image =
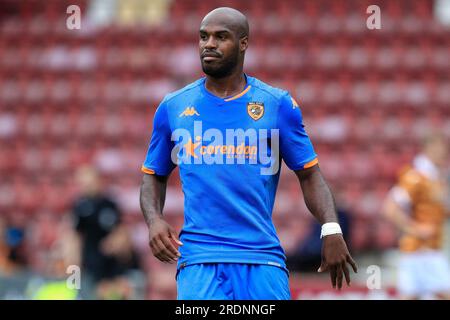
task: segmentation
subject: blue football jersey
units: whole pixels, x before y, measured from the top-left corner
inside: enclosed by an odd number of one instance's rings
[[[226,98],[221,98],[207,91],[204,77],[178,91],[167,95],[160,104],[155,114],[152,134],[146,158],[141,169],[147,174],[168,175],[178,164],[184,197],[184,224],[179,237],[184,244],[180,249],[181,256],[177,266],[200,263],[245,263],[268,264],[286,268],[285,256],[272,221],[272,213],[280,172],[280,164],[283,160],[290,169],[299,170],[314,166],[319,161],[304,127],[300,107],[287,91],[272,87],[253,77],[246,75],[246,87],[240,94]]]

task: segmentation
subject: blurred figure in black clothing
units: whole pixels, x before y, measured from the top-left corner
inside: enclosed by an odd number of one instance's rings
[[[287,258],[287,264],[289,269],[293,271],[306,272],[316,272],[321,263],[321,257],[322,239],[320,239],[321,229],[321,225],[317,223],[313,223],[308,234],[291,254]],[[345,207],[339,207],[338,205],[337,210],[338,219],[342,230],[343,236],[351,251],[351,242],[349,238],[350,226],[350,217],[349,213]]]
[[[121,223],[121,213],[117,205],[101,191],[101,186],[97,172],[92,167],[82,167],[77,171],[76,178],[82,195],[75,201],[73,208],[75,227],[80,237],[82,250],[81,254],[82,268],[82,283],[89,287],[81,289],[86,292],[85,297],[93,298],[93,290],[97,291],[96,298],[106,298],[110,296],[117,298],[128,296],[129,288],[124,284],[127,280],[121,279],[129,270],[138,268],[138,260],[130,239],[126,226]],[[108,294],[103,294],[105,287],[115,287],[108,290]]]

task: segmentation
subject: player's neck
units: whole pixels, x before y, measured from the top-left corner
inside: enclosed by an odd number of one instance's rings
[[[210,76],[206,76],[205,86],[207,90],[217,96],[223,98],[233,96],[240,93],[245,89],[246,83],[246,79],[242,69],[238,71],[240,72],[233,73],[226,77],[222,78],[214,78]]]

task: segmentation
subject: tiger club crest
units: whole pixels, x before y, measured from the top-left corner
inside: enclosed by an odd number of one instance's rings
[[[247,111],[249,116],[255,121],[260,119],[264,114],[264,103],[258,102],[249,102],[247,105]]]

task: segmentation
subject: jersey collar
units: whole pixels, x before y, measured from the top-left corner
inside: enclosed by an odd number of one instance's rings
[[[206,78],[207,77],[203,78],[202,89],[203,92],[207,95],[222,102],[227,102],[235,100],[245,95],[251,88],[251,78],[249,78],[244,72],[245,81],[246,79],[246,84],[243,90],[239,93],[233,96],[222,98],[215,95],[208,91],[205,86]]]

